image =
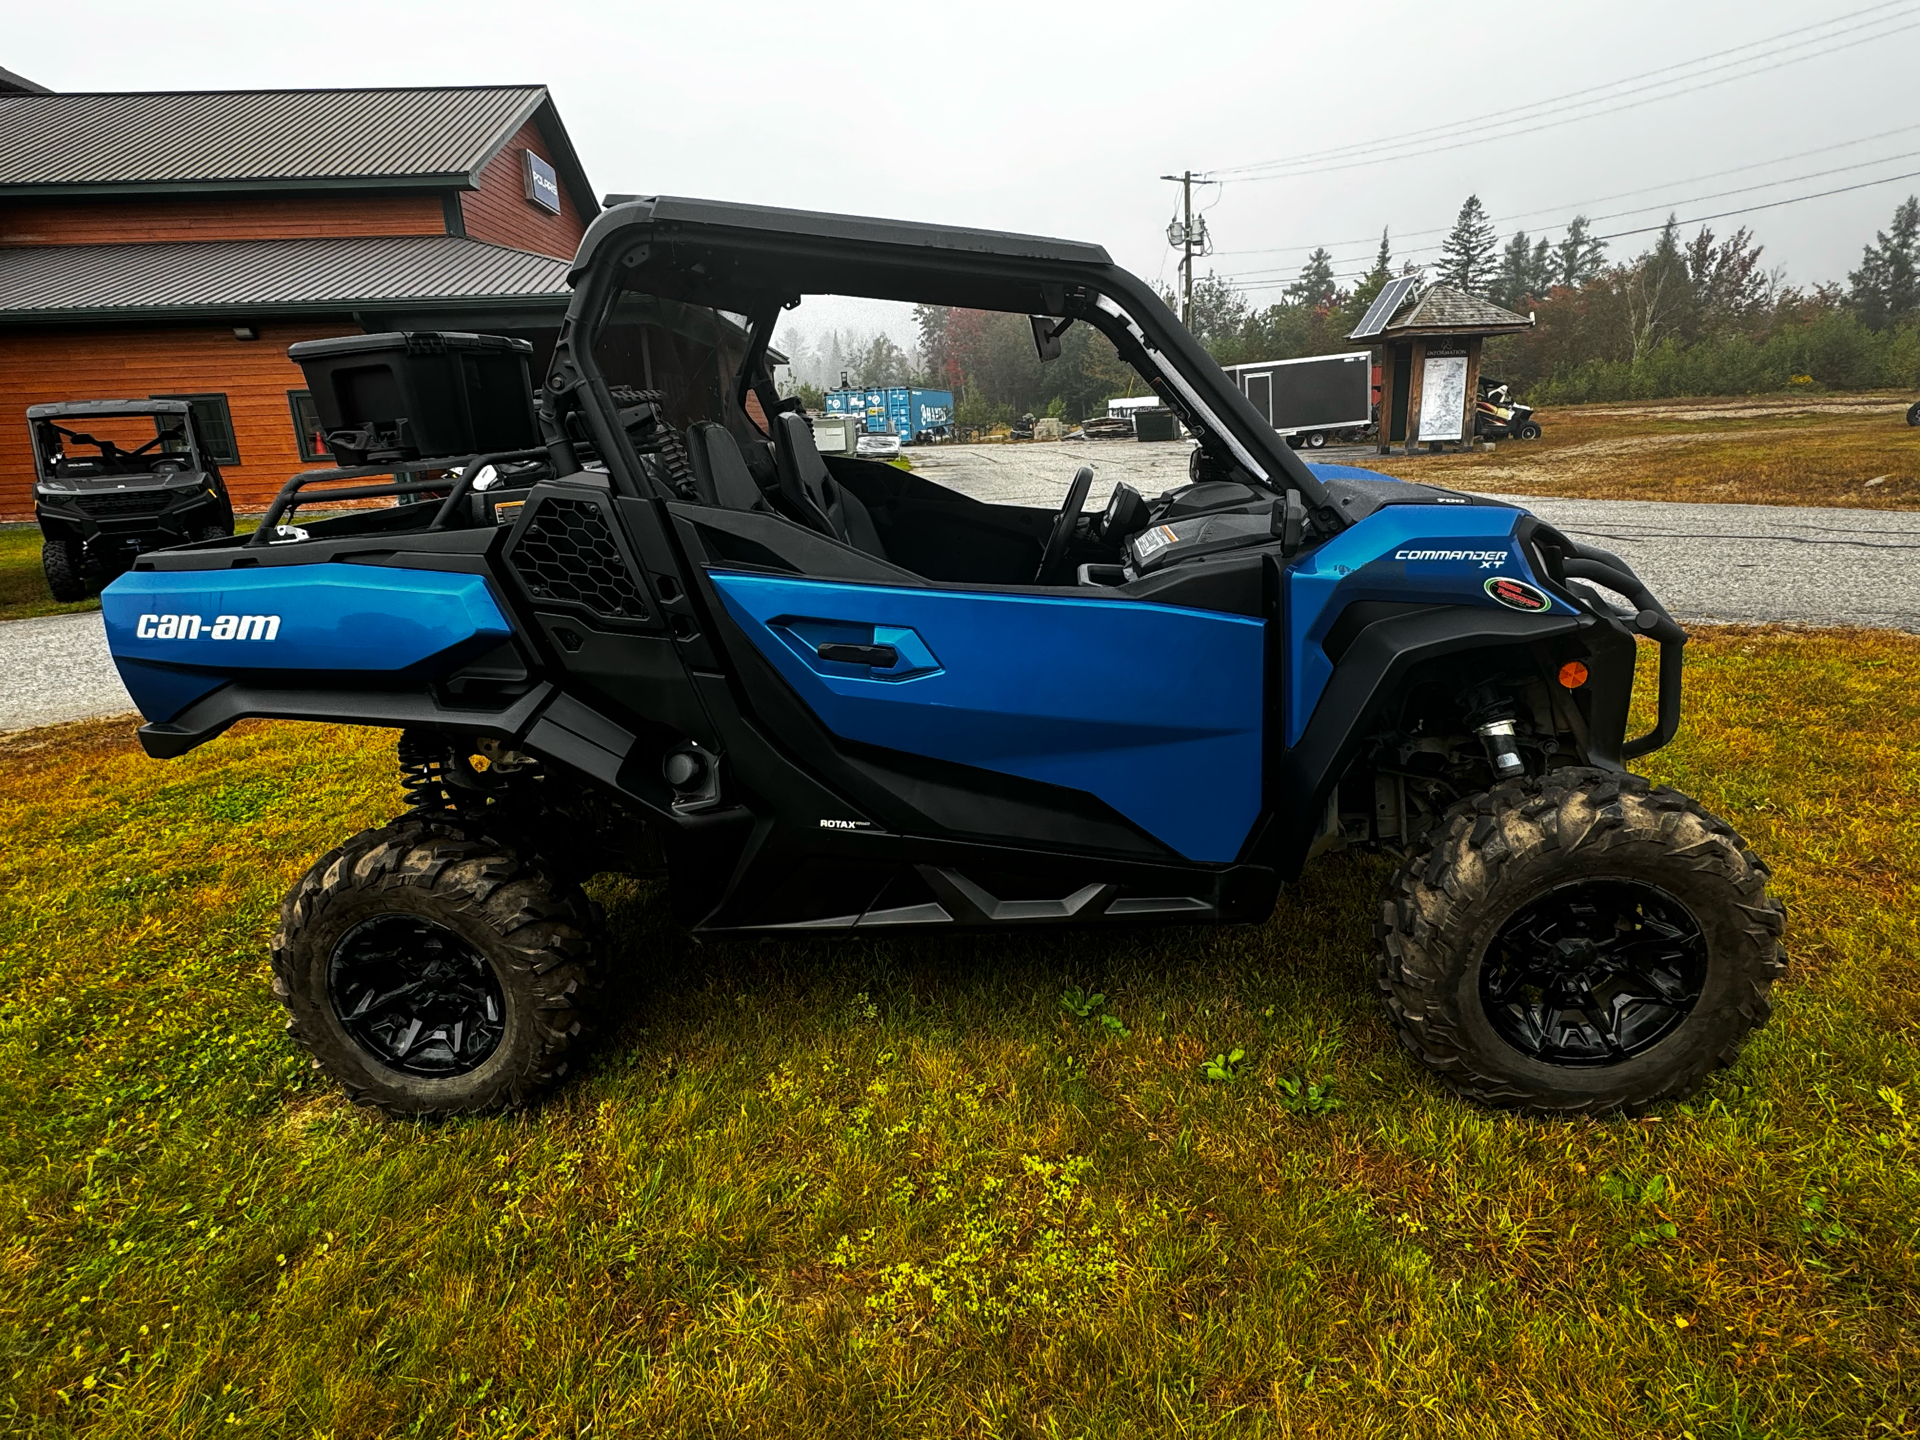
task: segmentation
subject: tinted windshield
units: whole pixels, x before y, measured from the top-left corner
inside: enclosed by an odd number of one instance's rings
[[[45,472],[49,477],[81,479],[96,476],[144,475],[152,472],[161,461],[166,469],[177,469],[190,455],[184,416],[140,414],[68,416],[34,421],[36,446]]]

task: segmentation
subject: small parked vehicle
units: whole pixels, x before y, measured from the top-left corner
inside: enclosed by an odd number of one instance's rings
[[[871,459],[889,460],[899,457],[902,451],[902,443],[899,436],[890,432],[865,433],[857,438],[856,452],[858,456]]]
[[[1540,438],[1543,428],[1533,417],[1533,408],[1512,399],[1510,386],[1505,382],[1482,376],[1478,382],[1475,434],[1479,439],[1500,440],[1505,439],[1534,440]]]
[[[99,400],[34,405],[27,410],[36,468],[35,511],[43,536],[43,567],[52,597],[65,603],[85,599],[127,570],[142,552],[234,534],[233,511],[222,476],[196,440],[189,402],[176,400]]]
[[[153,757],[183,756],[247,716],[393,727],[407,811],[323,854],[286,896],[269,961],[290,1034],[358,1102],[397,1115],[438,1116],[519,1106],[578,1070],[608,970],[649,967],[650,925],[614,941],[580,882],[604,871],[666,875],[666,904],[694,934],[818,941],[1087,927],[1121,938],[1138,925],[1261,924],[1310,862],[1344,847],[1392,857],[1367,916],[1383,1021],[1436,1082],[1475,1102],[1547,1116],[1635,1113],[1691,1095],[1764,1022],[1785,958],[1765,864],[1729,825],[1690,797],[1626,768],[1671,741],[1680,725],[1685,632],[1626,563],[1505,502],[1299,458],[1146,284],[1093,244],[668,197],[614,203],[592,223],[574,266],[571,305],[541,387],[476,386],[455,352],[423,335],[357,336],[351,374],[326,340],[295,345],[326,428],[442,436],[380,486],[355,467],[294,476],[252,536],[145,556],[102,597],[106,631]],[[1056,505],[992,503],[871,457],[821,456],[808,420],[778,399],[767,358],[773,328],[796,302],[854,295],[1039,315],[1035,343],[1075,324],[1097,332],[1195,439],[1189,482],[1150,498],[1122,483],[1091,513],[1092,466],[1079,465]],[[293,508],[432,488],[440,499],[292,524]],[[1643,638],[1658,649],[1652,728],[1629,729]],[[952,456],[957,479],[983,489],[1005,455],[985,448]],[[644,390],[667,355],[693,374],[734,380]],[[525,464],[515,486],[475,490],[484,468]],[[1361,957],[1307,934],[1295,954]],[[1286,921],[1261,942],[1287,954]]]

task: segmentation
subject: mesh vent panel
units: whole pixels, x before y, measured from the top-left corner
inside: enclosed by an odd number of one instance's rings
[[[543,500],[510,558],[516,571],[534,598],[578,603],[598,615],[613,618],[644,619],[649,614],[641,593],[625,564],[599,507],[591,502],[548,497]]]

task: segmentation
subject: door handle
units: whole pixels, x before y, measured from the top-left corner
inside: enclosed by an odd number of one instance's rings
[[[816,646],[816,655],[823,661],[868,666],[881,669],[891,668],[897,664],[899,658],[897,649],[891,645],[826,642]]]

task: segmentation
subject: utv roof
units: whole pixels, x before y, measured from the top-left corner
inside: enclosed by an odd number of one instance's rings
[[[1104,247],[1092,243],[972,228],[669,196],[650,197],[612,194],[605,197],[606,210],[592,223],[583,240],[572,275],[576,283],[598,247],[619,231],[643,226],[666,230],[694,239],[722,240],[730,236],[740,240],[786,238],[802,241],[842,242],[856,247],[900,251],[944,250],[977,257],[1061,262],[1106,267],[1114,263]]]
[[[185,415],[190,413],[190,403],[185,401],[156,399],[128,399],[124,400],[100,400],[40,403],[27,408],[26,415],[29,420],[68,417],[114,415]]]

